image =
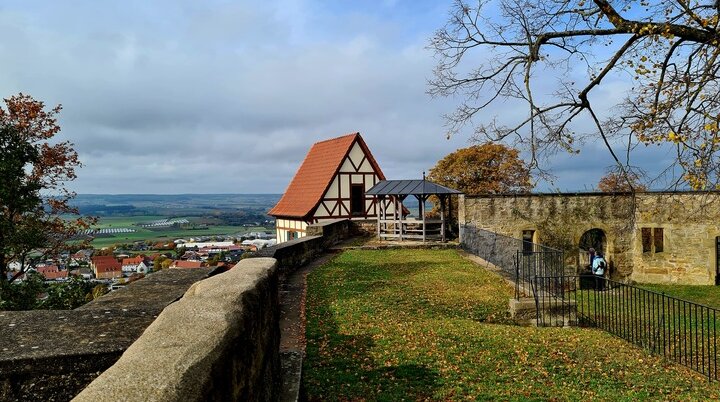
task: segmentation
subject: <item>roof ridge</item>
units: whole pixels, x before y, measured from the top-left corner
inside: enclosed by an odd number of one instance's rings
[[[313,144],[313,146],[315,145],[333,141],[346,138],[347,137],[360,135],[360,132],[351,132],[353,133],[344,134],[340,136],[324,140],[318,141]]]

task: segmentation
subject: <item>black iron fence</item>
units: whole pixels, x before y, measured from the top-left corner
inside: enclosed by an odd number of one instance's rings
[[[532,242],[506,236],[469,225],[462,225],[463,232],[461,246],[465,251],[478,256],[498,267],[504,274],[514,280],[516,298],[533,296],[532,287],[535,276],[564,276],[563,252]]]
[[[718,380],[717,353],[717,337],[719,310],[703,305],[608,279],[596,278],[591,275],[577,276],[536,276],[533,281],[537,311],[537,325],[542,326],[575,325],[597,327],[677,363],[690,368],[714,380]]]

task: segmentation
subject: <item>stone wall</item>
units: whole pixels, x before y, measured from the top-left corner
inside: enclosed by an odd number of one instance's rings
[[[352,222],[351,231],[353,235],[362,236],[377,236],[377,219],[367,219],[365,220],[353,220]]]
[[[262,249],[254,255],[258,257],[264,257],[275,258],[278,262],[279,271],[282,276],[290,273],[300,266],[311,260],[321,252],[333,245],[349,237],[351,233],[352,222],[346,219],[336,219],[307,226],[307,236]]]
[[[201,281],[193,285],[180,300],[167,307],[111,368],[104,372],[76,397],[75,401],[109,401],[126,400],[159,401],[193,401],[216,400],[236,401],[255,400],[274,400],[277,391],[279,370],[278,279],[275,260],[268,258],[244,259],[230,271]]]
[[[638,197],[635,218],[635,228],[632,241],[634,270],[632,278],[638,282],[659,283],[702,284],[714,285],[717,269],[716,247],[717,239],[720,234],[720,193],[660,193],[658,194],[643,194]],[[664,250],[660,253],[642,251],[642,228],[653,229],[662,227]]]
[[[268,258],[245,259],[230,271],[216,275],[207,268],[162,270],[73,311],[44,311],[0,312],[3,343],[0,347],[0,400],[31,400],[68,401],[102,373],[101,387],[93,385],[82,398],[94,399],[109,384],[116,388],[115,399],[123,400],[126,392],[149,393],[157,392],[158,398],[169,398],[177,392],[194,392],[197,399],[269,399],[279,370],[276,363],[278,350],[276,331],[278,327],[277,289],[278,273],[289,274],[327,248],[351,235],[354,224],[347,220],[324,222],[311,228],[314,235],[262,250],[257,257],[269,256],[278,258],[277,267],[267,267]],[[150,372],[139,369],[154,352],[154,364],[167,363],[174,373],[195,384],[191,390],[172,383],[179,378],[169,377],[166,384],[160,374],[169,375],[156,366]],[[210,378],[198,375],[199,368],[210,373]],[[116,362],[125,369],[111,369],[103,373]],[[142,335],[144,341],[136,346],[132,343]],[[192,284],[209,277],[211,278],[188,289]]]
[[[459,222],[521,239],[524,230],[536,231],[534,241],[567,251],[568,263],[580,264],[578,247],[581,236],[590,229],[599,229],[604,232],[607,242],[605,252],[611,267],[610,272],[615,279],[654,283],[714,284],[716,272],[716,237],[720,235],[720,201],[718,193],[665,192],[647,192],[634,195],[625,193],[595,193],[508,195],[473,197],[460,197],[459,209]],[[643,251],[642,228],[650,229],[659,228],[663,231],[663,252]]]
[[[168,305],[181,297],[192,284],[207,277],[210,270],[203,268],[190,270],[166,270],[155,273],[122,289],[102,297],[75,310],[0,311],[0,325],[2,337],[0,348],[0,401],[68,401],[103,371],[110,367]]]

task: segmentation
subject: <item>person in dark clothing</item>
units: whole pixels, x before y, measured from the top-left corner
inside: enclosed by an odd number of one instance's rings
[[[589,271],[592,271],[592,267],[593,261],[596,255],[596,253],[595,249],[591,247],[588,251],[589,263],[587,267],[588,272]]]

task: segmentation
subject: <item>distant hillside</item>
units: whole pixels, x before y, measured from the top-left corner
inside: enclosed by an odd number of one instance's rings
[[[82,214],[101,216],[144,216],[148,215],[165,216],[199,216],[238,213],[264,215],[280,198],[281,194],[186,194],[168,195],[146,194],[120,194],[116,195],[98,194],[80,194],[73,200],[72,205],[78,208]]]

